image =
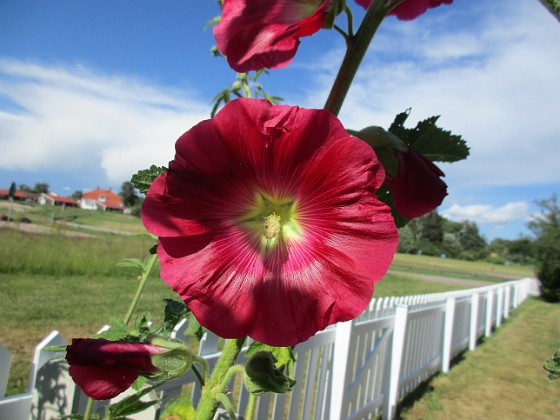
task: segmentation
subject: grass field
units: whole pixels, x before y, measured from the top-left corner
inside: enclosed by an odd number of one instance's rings
[[[54,235],[43,235],[24,233],[11,229],[0,229],[0,342],[13,353],[8,396],[26,391],[31,357],[35,345],[53,330],[58,330],[67,339],[92,335],[112,317],[123,318],[137,286],[137,274],[134,270],[117,267],[117,263],[126,258],[145,258],[154,240],[145,236],[104,235],[97,238],[69,238],[62,235],[65,226],[60,223]],[[430,293],[456,289],[460,287],[422,281],[407,275],[407,271],[449,275],[453,273],[466,278],[480,279],[483,272],[490,272],[492,279],[497,280],[506,275],[521,277],[531,274],[531,269],[524,267],[494,267],[490,265],[419,256],[397,255],[394,261],[399,273],[388,274],[375,288],[375,297]],[[120,230],[141,232],[143,229],[139,219],[129,216],[76,209],[64,209],[65,215],[76,214],[72,222],[112,229],[118,225]],[[157,269],[140,302],[138,313],[150,311],[157,322],[163,309],[162,298],[177,297],[158,276]],[[35,206],[17,210],[34,221],[49,224],[49,212],[61,210]]]
[[[531,298],[514,311],[511,317],[473,352],[465,352],[463,360],[453,366],[448,374],[441,374],[422,386],[424,393],[406,406],[401,413],[401,418],[409,420],[422,419],[429,420],[462,419],[558,419],[560,411],[560,380],[550,381],[542,367],[545,360],[560,348],[560,305],[547,303]]]

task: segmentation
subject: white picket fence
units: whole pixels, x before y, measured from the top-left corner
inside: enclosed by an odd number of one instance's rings
[[[256,419],[370,419],[381,415],[386,419],[394,419],[398,401],[435,373],[449,370],[451,360],[466,349],[474,350],[479,338],[490,335],[514,309],[529,296],[539,294],[538,281],[527,278],[479,288],[445,293],[373,299],[366,311],[353,321],[334,325],[295,347],[295,377],[297,384],[292,392],[287,394],[266,394],[258,399]],[[87,399],[71,380],[65,360],[53,358],[58,355],[45,350],[47,346],[67,344],[56,330],[42,341],[35,350],[28,392],[4,398],[11,356],[0,344],[0,420],[53,419],[65,414],[84,412]],[[162,398],[161,403],[131,418],[142,420],[157,419],[161,408],[172,398],[191,389],[194,402],[199,399],[199,387],[190,385],[197,380],[191,371],[185,376],[165,384],[146,398]],[[217,336],[207,332],[201,343],[200,355],[206,359],[212,368],[219,357]],[[249,395],[238,382],[231,382],[232,395],[237,402],[239,413],[245,413]],[[180,339],[187,324],[181,323],[175,331],[175,336]],[[95,410],[102,412],[108,401],[96,402]],[[240,362],[245,362],[242,352]]]

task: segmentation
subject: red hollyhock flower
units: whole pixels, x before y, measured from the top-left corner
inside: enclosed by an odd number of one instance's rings
[[[69,372],[73,379],[88,396],[97,400],[103,400],[112,398],[128,389],[140,374],[153,374],[159,371],[152,363],[150,356],[161,353],[166,350],[147,343],[115,342],[102,339],[73,339],[71,345],[67,346],[66,358],[70,366]]]
[[[447,194],[447,185],[439,178],[445,176],[443,172],[433,163],[410,147],[407,153],[395,150],[399,163],[399,171],[397,175],[393,177],[388,175],[386,181],[392,192],[394,205],[398,213],[407,218],[413,218],[421,216],[433,210],[440,205]]]
[[[429,8],[433,8],[441,5],[442,4],[451,4],[453,0],[405,0],[389,12],[388,15],[395,15],[400,20],[412,20],[426,12]],[[355,0],[357,4],[362,6],[367,9],[373,0]]]
[[[244,72],[266,68],[274,69],[286,66],[295,55],[299,44],[299,38],[311,35],[321,29],[327,15],[332,0],[224,0],[221,20],[213,30],[218,48],[227,58],[229,65],[238,72]]]
[[[372,149],[364,142],[348,134],[336,117],[326,110],[311,110],[288,106],[273,106],[268,101],[242,98],[230,102],[211,120],[203,121],[181,136],[176,145],[176,155],[167,172],[154,180],[142,207],[142,218],[147,229],[159,237],[158,254],[162,266],[160,275],[183,299],[203,326],[225,338],[251,337],[266,344],[277,346],[296,345],[331,324],[352,319],[361,313],[371,299],[374,285],[386,272],[397,246],[397,233],[389,208],[375,198],[375,191],[382,184],[385,174]]]

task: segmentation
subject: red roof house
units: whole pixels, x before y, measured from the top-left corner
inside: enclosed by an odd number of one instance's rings
[[[110,190],[100,189],[99,188],[94,190],[84,193],[80,202],[80,207],[83,209],[99,210],[108,211],[106,210],[115,211],[124,211],[124,205],[121,197]]]
[[[58,195],[54,193],[40,193],[38,200],[39,204],[46,205],[58,205],[65,206],[78,207],[78,202],[70,197],[63,197]]]

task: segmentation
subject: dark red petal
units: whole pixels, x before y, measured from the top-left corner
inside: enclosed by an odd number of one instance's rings
[[[299,44],[299,37],[311,35],[321,29],[327,13],[328,1],[323,1],[311,15],[306,17],[299,16],[293,12],[298,2],[282,0],[225,0],[220,22],[213,30],[218,48],[226,56],[231,67],[238,72],[243,72],[265,68],[278,68],[287,65],[295,55]]]
[[[409,149],[408,153],[397,152],[399,160],[399,174],[393,179],[387,177],[387,184],[392,191],[393,197],[394,205],[398,213],[407,218],[413,218],[421,216],[433,210],[440,205],[447,194],[447,186],[444,181],[439,178],[445,175],[437,166],[413,149]]]
[[[161,349],[148,343],[139,343],[111,341],[103,339],[73,339],[71,345],[67,346],[66,359],[70,365],[95,366],[113,368],[124,368],[131,369],[141,373],[152,373],[158,371],[151,363],[150,355],[161,353]]]
[[[400,20],[412,20],[425,13],[429,8],[433,8],[441,5],[442,4],[451,4],[453,0],[405,0],[405,1],[393,9],[388,15],[394,15]]]
[[[127,390],[138,377],[137,373],[133,369],[119,368],[113,368],[86,366],[70,365],[69,372],[75,382],[84,392],[88,396],[96,400],[104,400],[113,398]]]

